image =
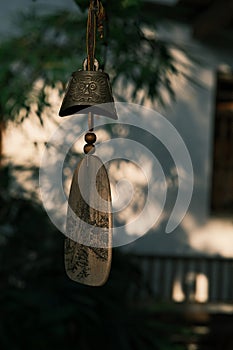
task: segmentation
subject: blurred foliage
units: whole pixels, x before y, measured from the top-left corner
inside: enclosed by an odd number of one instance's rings
[[[18,24],[19,34],[0,43],[0,81],[3,88],[0,97],[0,119],[5,120],[16,120],[20,114],[20,122],[31,113],[32,108],[36,112],[43,125],[41,115],[44,108],[49,105],[45,86],[57,87],[62,95],[65,86],[72,72],[82,67],[82,63],[86,56],[86,26],[88,1],[80,0],[75,0],[77,7],[77,11],[60,11],[47,15],[40,15],[35,12],[19,15]],[[110,75],[114,91],[118,100],[123,101],[128,87],[133,86],[131,93],[131,102],[143,102],[145,98],[149,98],[152,102],[165,103],[161,93],[161,89],[165,90],[171,98],[176,98],[171,81],[172,77],[184,74],[177,67],[177,61],[172,50],[174,44],[161,40],[157,33],[155,19],[144,16],[141,10],[142,0],[122,0],[120,1],[103,1],[107,15],[105,26],[105,35],[103,40],[97,39],[97,49],[96,56],[100,63],[100,67],[106,70]],[[122,84],[120,93],[114,88],[119,82]]]
[[[22,350],[30,348],[36,350],[67,349],[70,345],[74,349],[91,350],[95,348],[121,350],[154,350],[183,349],[171,343],[171,335],[178,329],[173,323],[167,324],[155,318],[153,313],[148,310],[136,308],[132,303],[134,293],[140,287],[141,273],[138,267],[127,256],[114,249],[112,269],[109,280],[103,287],[99,288],[88,287],[71,281],[65,274],[63,258],[63,237],[50,222],[45,212],[34,200],[24,199],[15,193],[12,197],[8,195],[10,182],[15,180],[10,177],[9,168],[1,168],[0,195],[1,206],[0,211],[0,302],[1,306],[0,329],[0,349],[5,350]]]

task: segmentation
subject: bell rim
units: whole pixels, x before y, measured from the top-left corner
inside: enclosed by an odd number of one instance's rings
[[[115,120],[118,120],[118,116],[115,107],[114,101],[112,102],[105,103],[99,104],[88,105],[85,103],[79,103],[79,105],[73,106],[68,107],[63,110],[62,106],[59,112],[59,116],[62,117],[71,116],[77,114],[88,114],[89,111],[93,112],[93,114],[105,117],[108,117]],[[109,110],[104,108],[104,105],[111,105],[112,109],[112,111]]]

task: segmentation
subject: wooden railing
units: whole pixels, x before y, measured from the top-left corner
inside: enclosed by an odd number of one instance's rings
[[[198,303],[217,302],[233,302],[233,259],[217,257],[187,256],[158,256],[132,255],[132,259],[140,268],[142,277],[139,286],[133,295],[138,299],[152,298],[159,301],[190,302]]]

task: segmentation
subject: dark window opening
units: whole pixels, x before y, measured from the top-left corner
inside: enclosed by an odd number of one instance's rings
[[[233,215],[233,71],[228,70],[226,71],[221,71],[217,72],[216,92],[215,111],[214,129],[213,152],[212,186],[211,197],[211,208],[212,214],[229,214]]]

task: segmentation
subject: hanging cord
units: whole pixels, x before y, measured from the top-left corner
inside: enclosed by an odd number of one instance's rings
[[[103,39],[104,27],[105,13],[104,8],[100,0],[91,0],[88,12],[87,29],[86,43],[87,49],[87,70],[95,70],[95,57],[96,35],[96,27],[98,31],[101,39]]]
[[[93,132],[94,128],[94,116],[92,112],[89,112],[88,115],[88,130],[91,132]]]
[[[95,70],[95,57],[96,35],[96,27],[98,31],[101,39],[103,39],[104,27],[105,13],[104,8],[102,4],[99,0],[91,0],[88,12],[87,29],[86,41],[87,51],[87,70],[91,71]],[[92,112],[88,112],[88,126],[89,132],[93,132],[94,128],[94,116]]]

